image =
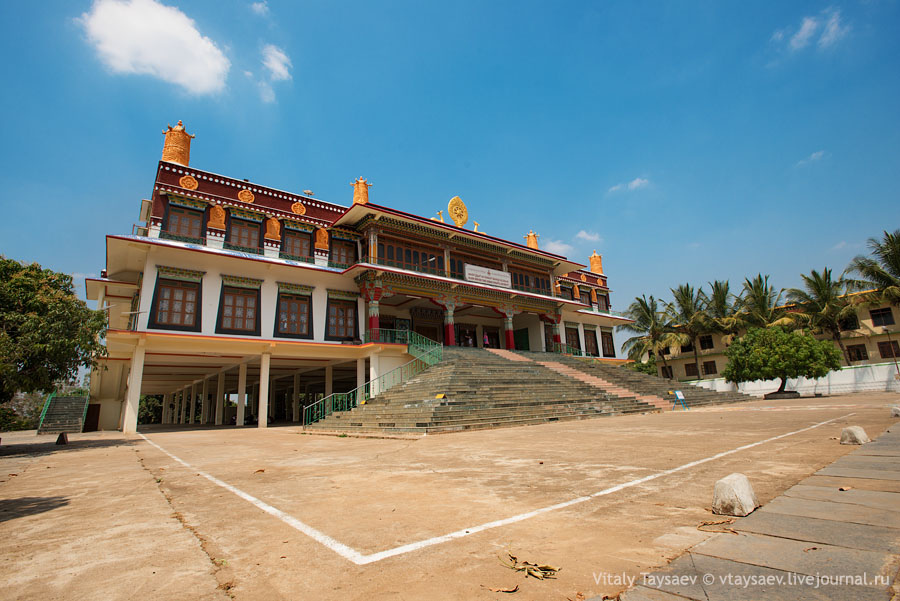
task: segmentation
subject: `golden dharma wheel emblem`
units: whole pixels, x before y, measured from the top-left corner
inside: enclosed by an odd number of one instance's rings
[[[306,212],[306,207],[300,202],[294,202],[291,206],[291,211],[295,214],[300,215],[304,215]]]
[[[183,188],[190,190],[196,190],[199,185],[198,181],[192,176],[186,175],[179,179],[179,185]]]
[[[459,196],[455,196],[448,202],[448,213],[456,226],[461,228],[465,226],[468,221],[468,212],[466,206],[460,198]]]
[[[248,189],[243,189],[239,191],[237,196],[240,201],[247,203],[253,203],[255,198],[253,193]]]
[[[582,282],[587,282],[587,278],[585,274],[581,274],[580,278]]]

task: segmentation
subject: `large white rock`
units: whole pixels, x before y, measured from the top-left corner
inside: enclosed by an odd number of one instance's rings
[[[900,417],[900,406],[895,406],[891,408],[891,416],[894,417]]]
[[[760,505],[748,479],[743,473],[733,473],[715,483],[712,509],[715,514],[737,516],[746,516],[755,510]]]
[[[866,443],[871,442],[862,427],[858,426],[850,426],[842,430],[840,443],[850,445],[852,444],[859,445]]]

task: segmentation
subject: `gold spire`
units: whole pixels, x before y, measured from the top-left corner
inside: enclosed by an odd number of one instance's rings
[[[187,133],[181,120],[180,119],[174,128],[169,124],[167,130],[162,132],[165,136],[164,146],[162,154],[162,160],[179,164],[185,166],[189,165],[191,139],[196,136]]]
[[[526,242],[527,247],[535,249],[539,249],[538,242],[539,235],[534,233],[532,229],[524,238]]]
[[[354,187],[353,204],[360,204],[364,205],[369,203],[368,194],[368,188],[372,186],[372,184],[368,183],[366,179],[360,177],[355,182],[350,183]]]
[[[603,275],[602,260],[602,256],[600,255],[594,250],[592,255],[589,257],[590,269],[591,272],[596,274]]]

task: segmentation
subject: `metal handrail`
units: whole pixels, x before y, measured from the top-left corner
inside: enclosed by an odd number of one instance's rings
[[[550,348],[550,352],[561,354],[571,355],[576,356],[585,356],[580,348],[573,347],[567,344],[559,342],[552,342]]]
[[[55,390],[49,394],[42,410],[37,430],[39,431],[42,425],[51,402],[52,398],[57,394]]]
[[[82,417],[81,426],[81,430],[83,433],[85,425],[86,415],[88,408],[90,398],[90,394],[88,391],[88,394],[85,399],[85,403]]]
[[[348,392],[332,394],[304,408],[303,425],[309,425],[321,420],[336,411],[347,411],[367,402],[371,399],[397,385],[406,382],[421,373],[427,368],[440,362],[443,357],[443,345],[409,330],[374,329],[366,332],[365,342],[404,343],[408,344],[408,352],[413,355],[414,359]]]

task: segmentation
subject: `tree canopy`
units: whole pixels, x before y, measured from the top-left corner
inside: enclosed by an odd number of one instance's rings
[[[105,354],[104,336],[106,325],[105,312],[90,310],[85,303],[76,297],[71,276],[40,267],[36,262],[28,265],[0,256],[0,404],[9,401],[16,392],[51,391],[58,382],[74,379],[79,367],[95,367],[97,358]]]
[[[893,232],[884,231],[881,240],[874,238],[868,239],[868,246],[871,252],[871,256],[856,256],[848,267],[848,272],[857,275],[859,279],[849,281],[852,287],[859,290],[872,290],[865,295],[865,300],[872,303],[889,303],[895,305],[900,305],[900,229]]]
[[[840,369],[840,352],[829,340],[820,341],[807,334],[776,326],[767,328],[756,328],[749,330],[747,334],[733,342],[726,351],[728,362],[722,374],[727,381],[737,383],[759,380],[781,379],[779,392],[785,391],[786,379],[799,377],[814,378],[823,377],[831,371]]]

